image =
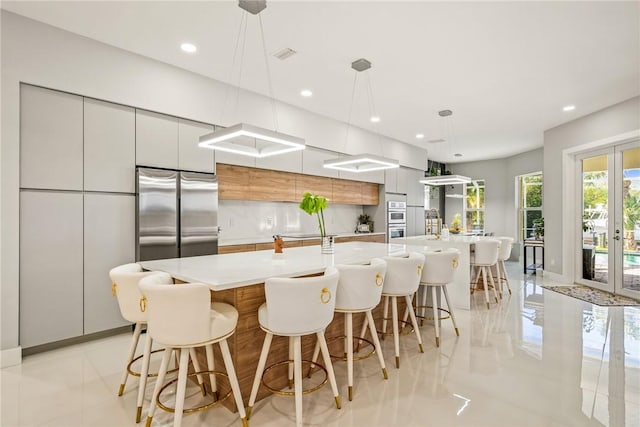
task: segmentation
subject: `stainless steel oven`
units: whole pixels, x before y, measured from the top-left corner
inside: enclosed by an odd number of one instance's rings
[[[400,201],[389,201],[387,207],[387,221],[390,227],[393,224],[401,224],[406,225],[406,202]]]

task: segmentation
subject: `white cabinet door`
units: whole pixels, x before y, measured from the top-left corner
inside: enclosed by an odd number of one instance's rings
[[[385,176],[384,174],[384,170],[379,171],[365,172],[358,173],[348,172],[340,172],[340,178],[347,179],[364,182],[379,183],[384,183]]]
[[[143,110],[136,110],[136,164],[142,166],[159,167],[166,168],[177,169],[178,165],[178,119],[170,116],[155,113]]]
[[[135,112],[133,108],[111,103],[85,98],[84,103],[84,189],[90,191],[126,192],[135,193]]]
[[[399,168],[391,169],[385,170],[385,193],[396,193],[397,191],[398,174]]]
[[[135,262],[135,196],[112,194],[92,194],[86,193],[84,197],[84,335],[114,328],[128,324],[121,316],[116,297],[112,296],[110,279],[108,275],[110,269],[116,266],[128,263]]]
[[[215,160],[214,162],[214,150],[198,146],[200,136],[213,132],[214,126],[203,123],[179,119],[179,144],[178,161],[179,169],[183,170],[214,173]]]
[[[20,186],[24,188],[43,188],[50,189],[83,190],[83,97],[23,84],[20,93]]]
[[[397,169],[397,179],[396,184],[397,182],[396,192],[398,193],[407,194],[408,190],[409,169],[401,167]]]
[[[339,175],[337,170],[325,168],[323,167],[324,161],[327,160],[339,157],[339,154],[312,147],[306,147],[302,154],[302,173],[310,175],[338,178]]]
[[[414,236],[416,235],[415,226],[415,209],[411,207],[408,207],[406,212],[407,216],[406,221],[406,230],[407,236]]]
[[[20,196],[20,346],[26,348],[83,335],[83,194],[77,193],[34,191],[21,191]]]
[[[425,235],[426,232],[424,216],[424,208],[418,207],[414,207],[416,208],[411,208],[415,210],[414,219],[415,220],[414,225],[414,229],[415,235]]]
[[[300,173],[302,172],[303,152],[304,150],[263,158],[256,158],[256,167],[266,169],[289,172]]]
[[[411,206],[424,206],[424,185],[418,181],[423,178],[423,171],[411,169],[407,169],[407,204]]]

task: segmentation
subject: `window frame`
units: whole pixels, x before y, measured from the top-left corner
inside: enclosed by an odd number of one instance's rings
[[[518,226],[517,234],[518,238],[517,241],[522,242],[527,238],[527,231],[533,231],[533,228],[526,228],[526,218],[528,212],[540,212],[540,218],[543,218],[544,208],[544,186],[543,171],[537,171],[531,173],[520,175],[516,177],[517,193],[517,206],[518,218],[517,222]],[[539,207],[525,207],[525,195],[528,194],[524,191],[524,187],[527,177],[540,176],[540,184],[527,184],[530,185],[540,185],[540,193],[541,201]]]
[[[467,212],[476,212],[478,217],[482,218],[481,228],[479,230],[483,236],[486,232],[486,180],[482,179],[477,179],[463,185],[463,194],[466,196],[463,205],[463,229],[467,232],[477,231],[477,229],[469,230],[467,222]],[[478,203],[481,208],[468,208],[469,190],[478,188],[478,195],[482,194],[482,202]],[[480,188],[484,189],[481,194]]]

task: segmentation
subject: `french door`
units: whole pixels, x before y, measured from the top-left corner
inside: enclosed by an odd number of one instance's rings
[[[636,140],[630,143],[619,145],[582,154],[576,157],[578,164],[579,201],[576,215],[579,240],[578,248],[582,248],[576,255],[576,282],[617,294],[640,299],[640,141]]]

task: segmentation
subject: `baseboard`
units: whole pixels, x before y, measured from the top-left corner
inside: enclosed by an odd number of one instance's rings
[[[543,277],[552,281],[556,282],[560,284],[572,284],[575,282],[569,277],[565,276],[561,274],[555,273],[545,270],[543,272]]]
[[[21,364],[22,360],[22,349],[19,345],[18,347],[2,350],[0,352],[0,368],[4,368]]]

